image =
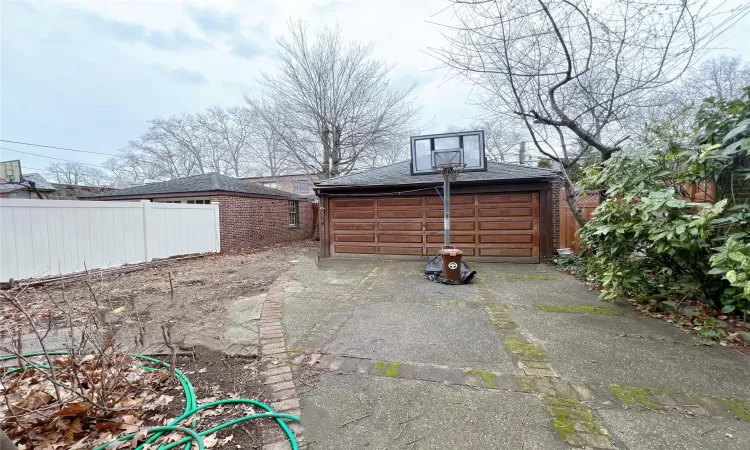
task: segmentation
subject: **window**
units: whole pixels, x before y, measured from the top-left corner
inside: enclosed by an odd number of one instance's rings
[[[181,201],[179,200],[155,200],[155,202],[160,203],[181,203]]]
[[[289,227],[299,227],[299,201],[289,201]]]
[[[277,189],[277,183],[274,181],[269,181],[267,182],[261,182],[260,184],[266,187]]]
[[[304,194],[309,192],[310,190],[311,183],[308,181],[295,181],[294,184],[293,188],[293,192],[299,194]]]
[[[187,203],[190,204],[210,204],[211,201],[209,200],[188,200]]]

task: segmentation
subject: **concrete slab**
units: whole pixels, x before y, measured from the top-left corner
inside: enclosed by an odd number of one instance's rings
[[[608,302],[604,302],[598,298],[598,292],[590,290],[585,284],[570,276],[547,266],[541,265],[493,264],[484,263],[475,265],[478,274],[493,291],[501,301],[512,304],[520,304],[524,305],[543,304],[561,305],[566,306],[575,305],[613,306]]]
[[[603,409],[599,411],[605,427],[615,439],[625,444],[622,448],[645,450],[700,450],[707,449],[740,450],[747,449],[750,442],[750,423],[711,417],[694,417],[678,415],[668,415],[653,411],[628,409]]]
[[[306,255],[301,258],[291,275],[293,282],[302,286],[304,292],[309,292],[327,294],[337,294],[342,295],[350,293],[371,271],[377,267],[380,261],[368,260],[323,260],[316,265],[315,260]]]
[[[384,448],[447,449],[526,449],[553,450],[570,448],[562,443],[553,430],[550,417],[536,396],[512,392],[475,390],[467,387],[450,387],[436,383],[354,375],[323,374],[316,388],[302,397],[302,420],[305,425],[305,436],[310,449],[380,449]]]
[[[314,295],[292,295],[284,298],[282,309],[282,324],[284,328],[286,340],[286,344],[288,348],[294,348],[300,345],[308,335],[323,323],[327,316],[335,311],[342,302],[321,297]]]
[[[258,320],[260,317],[262,306],[267,294],[265,293],[264,293],[250,297],[240,297],[228,303],[227,308],[227,313],[231,322],[241,324],[245,321],[252,320]]]
[[[455,367],[473,367],[506,373],[519,373],[504,350],[499,336],[487,313],[482,309],[445,307],[416,304],[366,303],[359,306],[349,321],[345,324],[325,350],[329,353],[389,361],[426,363],[447,365]]]
[[[739,353],[720,347],[707,347],[698,343],[688,334],[667,323],[644,317],[605,316],[549,313],[531,309],[514,309],[513,318],[541,348],[549,361],[561,377],[570,380],[665,389],[670,391],[703,393],[713,395],[721,394],[746,398],[750,396],[750,386],[747,376],[750,371],[750,358]]]
[[[439,300],[480,301],[476,291],[472,285],[447,285],[431,282],[422,275],[413,276],[388,276],[383,274],[375,283],[369,297],[376,300],[386,300],[396,302],[413,303],[422,300],[432,301]]]

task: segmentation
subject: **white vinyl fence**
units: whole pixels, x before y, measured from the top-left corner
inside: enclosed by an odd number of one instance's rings
[[[153,203],[147,202],[0,199],[0,280],[21,279],[81,271],[86,269],[103,268],[178,255],[220,251],[219,205]]]

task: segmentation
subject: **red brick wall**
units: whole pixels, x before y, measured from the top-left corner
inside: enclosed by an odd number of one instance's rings
[[[220,226],[221,232],[221,251],[228,251],[246,249],[288,241],[306,239],[311,238],[313,233],[313,216],[311,203],[306,201],[299,201],[300,227],[289,227],[289,200],[264,198],[231,196],[212,196],[211,203],[219,203]]]

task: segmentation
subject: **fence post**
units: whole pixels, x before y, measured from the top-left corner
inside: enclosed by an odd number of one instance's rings
[[[221,232],[220,221],[220,204],[217,202],[213,202],[210,204],[215,205],[215,224],[214,222],[215,227],[216,247],[216,252],[219,253],[221,252],[220,236]]]
[[[143,234],[144,256],[144,261],[148,262],[152,260],[149,248],[149,227],[152,219],[151,216],[152,211],[151,204],[150,200],[141,200],[142,209],[143,213]]]

